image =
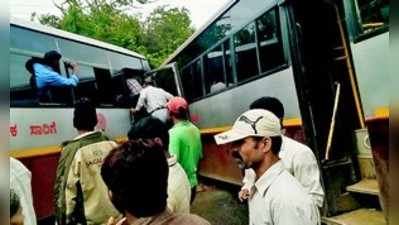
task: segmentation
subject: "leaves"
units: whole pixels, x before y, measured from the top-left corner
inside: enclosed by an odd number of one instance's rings
[[[131,7],[135,4],[142,4],[149,3],[150,0],[67,0],[62,4],[57,6],[62,12],[62,16],[58,17],[54,15],[47,14],[39,16],[39,22],[53,27],[113,44],[143,54],[149,60],[151,67],[157,67],[185,41],[194,31],[191,25],[191,21],[188,10],[184,8],[168,8],[164,6],[156,8],[144,22],[141,22],[139,17],[134,15],[128,14],[125,7]]]

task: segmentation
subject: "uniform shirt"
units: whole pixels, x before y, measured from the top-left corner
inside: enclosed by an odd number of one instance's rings
[[[65,77],[54,71],[51,67],[37,63],[36,62],[33,66],[34,69],[37,88],[41,89],[50,86],[55,87],[76,86],[79,81],[79,79],[76,75],[72,74],[69,78]]]
[[[35,212],[33,206],[32,194],[31,183],[31,172],[19,161],[15,159],[10,157],[10,189],[13,189],[19,198],[22,209],[22,213],[24,217],[24,225],[37,225]]]
[[[168,149],[170,154],[175,156],[178,161],[185,171],[188,177],[192,189],[194,187],[198,185],[197,175],[197,169],[199,160],[202,158],[202,145],[201,141],[200,132],[198,128],[189,121],[178,121],[169,131],[169,145]]]
[[[141,218],[131,224],[132,225],[210,225],[210,223],[204,219],[196,215],[190,214],[178,214],[170,212],[168,209],[163,212],[157,215],[151,217],[147,217]]]
[[[313,153],[310,148],[305,145],[298,142],[286,136],[282,136],[282,143],[281,150],[279,156],[284,164],[285,167],[288,171],[291,174],[298,180],[311,197],[315,203],[317,207],[322,208],[324,199],[324,192],[320,182],[320,171],[315,157]],[[255,180],[255,172],[251,169],[245,170],[245,175],[243,180],[244,186],[242,187],[250,189],[253,184]]]
[[[320,219],[318,209],[309,196],[298,181],[285,169],[283,164],[280,160],[269,168],[255,183],[253,187],[253,194],[249,199],[249,225],[315,225],[320,224]]]
[[[147,86],[140,91],[140,95],[135,110],[139,110],[143,107],[145,107],[146,111],[162,121],[165,122],[167,121],[168,115],[167,109],[155,110],[160,108],[165,107],[166,103],[174,96],[160,88],[155,87],[151,86]]]
[[[168,193],[167,205],[171,212],[178,213],[189,213],[190,211],[191,188],[186,174],[181,166],[177,161],[176,157],[173,156],[168,159],[169,168],[168,185],[167,193]]]

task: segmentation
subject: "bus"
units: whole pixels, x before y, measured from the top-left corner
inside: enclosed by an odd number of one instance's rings
[[[126,140],[126,135],[130,126],[130,115],[127,105],[118,104],[115,99],[119,96],[124,94],[122,90],[126,74],[130,76],[141,76],[150,70],[149,62],[140,54],[109,44],[35,23],[12,18],[10,26],[10,123],[9,127],[10,149],[9,155],[22,161],[32,172],[32,185],[35,210],[39,221],[45,221],[54,214],[53,193],[55,174],[60,150],[59,146],[64,141],[74,138],[78,134],[73,126],[73,102],[82,97],[89,97],[96,103],[98,120],[97,129],[103,129],[106,134],[118,141]],[[58,96],[51,96],[50,101],[42,102],[37,99],[37,93],[30,83],[31,75],[25,67],[26,62],[33,57],[43,57],[44,53],[55,50],[62,54],[60,66],[60,72],[62,76],[69,76],[70,72],[66,64],[67,60],[75,62],[81,67],[78,75],[80,80],[76,88],[72,88],[64,93],[51,93]]]
[[[177,72],[170,76],[171,83],[176,83],[182,94],[189,102],[192,119],[201,130],[204,149],[204,158],[200,164],[200,175],[225,182],[241,185],[241,173],[230,154],[230,146],[216,146],[212,135],[228,129],[239,115],[248,109],[251,102],[262,96],[274,96],[281,100],[285,108],[284,128],[286,135],[311,146],[319,163],[327,199],[322,222],[329,224],[386,224],[386,208],[388,200],[387,170],[388,160],[389,96],[386,88],[389,84],[388,58],[389,46],[389,0],[336,0],[314,1],[264,0],[232,0],[194,34],[164,62],[165,66],[173,65]]]

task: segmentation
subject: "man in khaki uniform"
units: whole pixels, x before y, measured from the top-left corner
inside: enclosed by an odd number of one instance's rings
[[[106,224],[110,216],[118,217],[119,213],[113,206],[108,198],[107,189],[101,177],[100,172],[102,164],[104,159],[113,148],[117,147],[116,143],[112,141],[100,131],[93,131],[97,123],[96,110],[93,104],[87,99],[81,99],[75,106],[73,123],[79,134],[75,139],[62,143],[62,150],[57,170],[55,189],[55,197],[56,219],[58,225],[77,224]]]

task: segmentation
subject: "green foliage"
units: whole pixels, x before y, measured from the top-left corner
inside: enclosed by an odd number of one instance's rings
[[[86,0],[82,2],[79,0],[68,0],[62,5],[56,5],[62,11],[62,16],[58,17],[54,15],[43,15],[39,17],[39,22],[60,29],[106,42],[132,50],[142,54],[148,59],[152,67],[157,67],[187,39],[195,31],[191,26],[191,22],[188,10],[184,8],[170,8],[162,7],[156,8],[144,22],[140,22],[139,17],[132,15],[126,13],[125,7],[131,7],[136,2],[142,4],[147,3],[149,0],[116,0],[112,1],[106,0]]]

